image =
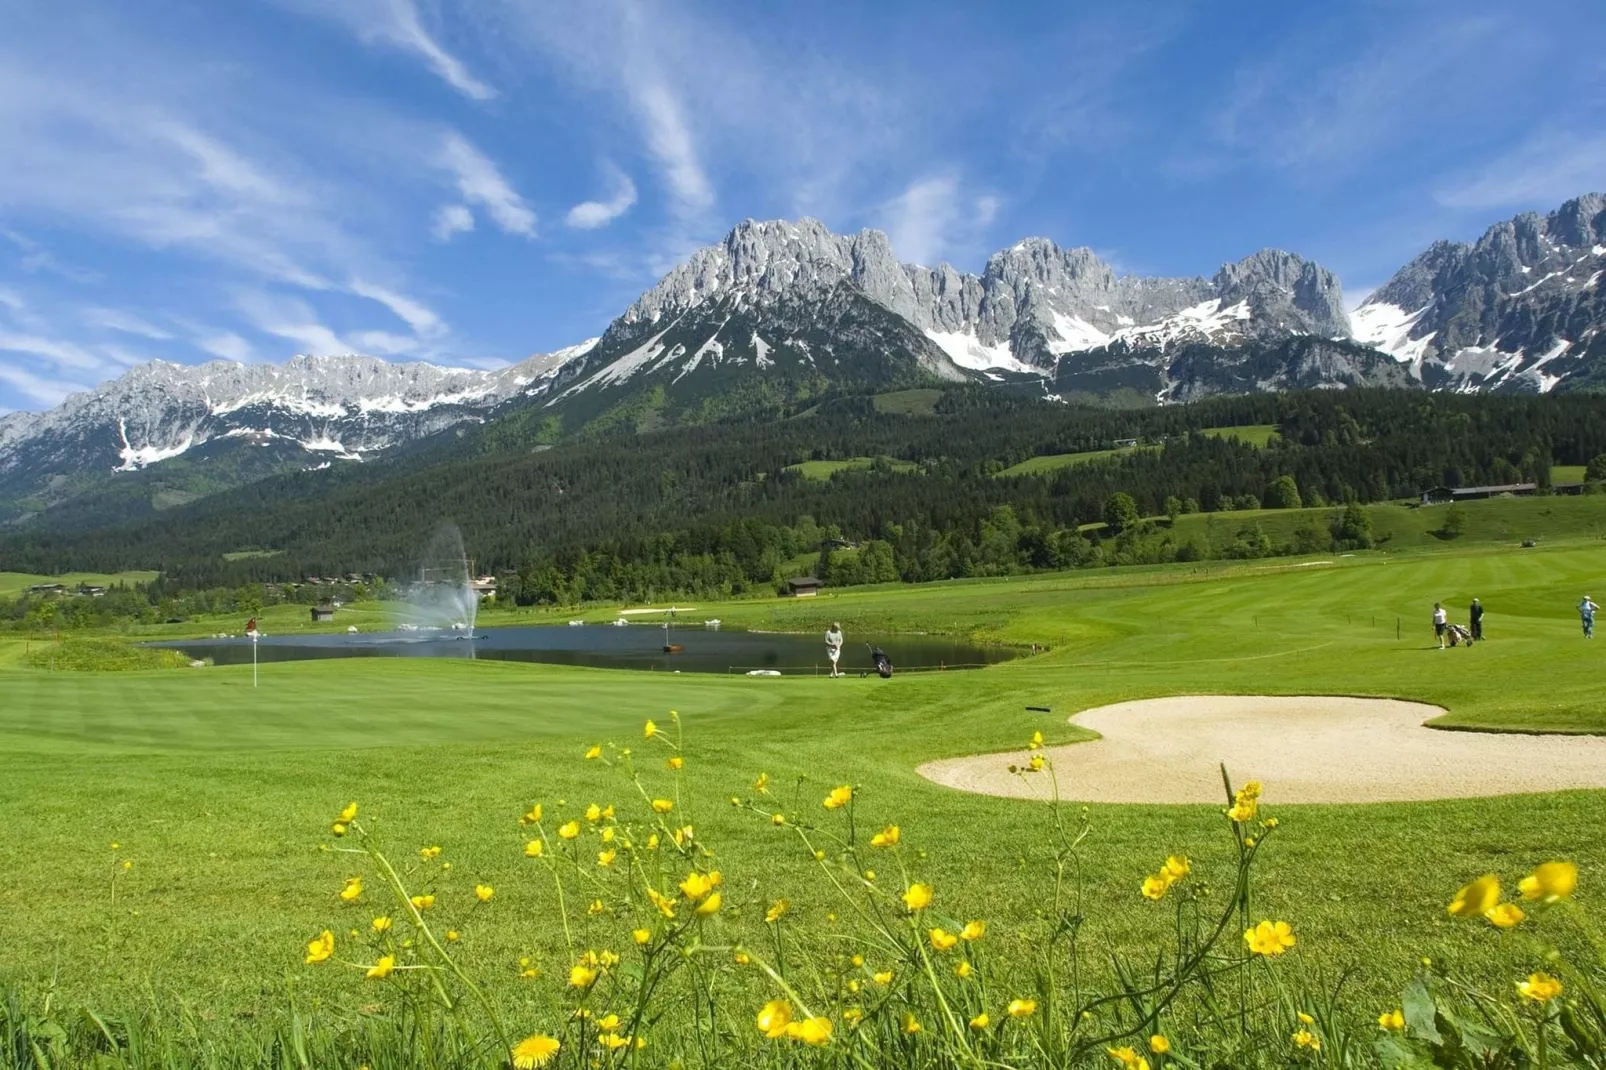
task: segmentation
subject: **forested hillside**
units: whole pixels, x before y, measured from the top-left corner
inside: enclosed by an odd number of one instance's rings
[[[1437,485],[1548,481],[1551,464],[1580,465],[1606,452],[1606,396],[1523,398],[1361,391],[1249,396],[1143,411],[1069,407],[971,387],[915,399],[924,412],[900,412],[901,395],[837,399],[791,418],[484,452],[469,439],[456,444],[448,460],[419,467],[404,459],[322,482],[295,477],[267,480],[137,523],[74,535],[40,533],[14,536],[0,545],[6,567],[29,570],[160,568],[167,591],[360,572],[407,576],[436,524],[456,522],[479,569],[508,575],[507,589],[520,599],[567,600],[706,590],[740,591],[774,584],[795,570],[821,568],[836,582],[927,579],[1104,562],[1186,558],[1200,549],[1147,530],[1138,518],[1248,506],[1366,502],[1413,495]],[[1067,462],[1039,474],[1002,476],[1005,468],[1037,455]],[[1275,424],[1264,446],[1206,429]],[[1131,438],[1140,445],[1093,456]]]

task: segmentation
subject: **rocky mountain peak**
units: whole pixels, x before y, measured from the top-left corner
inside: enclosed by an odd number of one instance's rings
[[[1283,250],[1268,248],[1220,268],[1211,281],[1224,307],[1246,301],[1262,329],[1287,334],[1307,334],[1330,338],[1348,338],[1351,332],[1340,282],[1332,272],[1318,264]]]

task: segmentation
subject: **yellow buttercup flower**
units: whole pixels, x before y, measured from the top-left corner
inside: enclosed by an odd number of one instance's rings
[[[1015,999],[1008,1003],[1007,1012],[1011,1018],[1022,1018],[1034,1014],[1037,1008],[1037,1001],[1030,999]]]
[[[569,840],[575,839],[579,833],[579,822],[572,820],[559,827],[558,834],[562,839]]]
[[[305,964],[317,964],[329,960],[334,954],[335,942],[331,930],[324,930],[319,936],[307,944],[305,960]]]
[[[714,884],[709,876],[693,871],[679,885],[680,889],[688,900],[695,903],[701,900],[712,891]]]
[[[1153,901],[1157,901],[1163,897],[1169,889],[1171,883],[1163,874],[1146,876],[1141,886],[1141,892],[1144,897]]]
[[[1546,1003],[1560,995],[1564,988],[1560,981],[1543,972],[1537,972],[1530,975],[1528,979],[1517,983],[1516,987],[1519,995],[1525,999],[1541,1004]]]
[[[331,827],[332,834],[337,837],[342,837],[346,835],[347,830],[347,826],[338,822],[334,822]]]
[[[754,790],[760,793],[768,793],[769,778],[767,773],[761,772],[754,782],[753,785]]]
[[[986,932],[986,921],[976,920],[967,923],[960,932],[960,936],[967,941],[975,941],[984,937]]]
[[[1448,907],[1448,913],[1453,916],[1466,918],[1483,916],[1496,906],[1500,899],[1501,889],[1498,877],[1494,874],[1487,874],[1468,885],[1460,889]]]
[[[1028,763],[1028,769],[1032,772],[1038,772],[1042,770],[1044,766],[1044,757],[1040,754],[1033,754]]]
[[[538,1070],[546,1065],[561,1048],[560,1040],[543,1034],[534,1034],[519,1042],[511,1051],[511,1060],[515,1070]]]
[[[486,884],[476,884],[475,889],[475,895],[477,900],[482,903],[489,902],[493,897],[495,893],[493,886]]]
[[[674,830],[672,834],[672,838],[677,848],[685,848],[694,838],[693,828],[690,824],[679,829]]]
[[[450,942],[457,942],[460,938],[460,933],[454,929],[449,929],[446,933],[446,939]]]
[[[974,1030],[979,1031],[985,1030],[990,1025],[990,1019],[986,1012],[982,1012],[969,1020],[969,1027]]]
[[[1032,750],[1040,749],[1043,746],[1044,738],[1040,730],[1035,730],[1028,744],[1028,748]]]
[[[598,970],[584,964],[576,964],[570,969],[569,982],[570,986],[580,989],[588,989],[596,982],[598,975]]]
[[[928,934],[930,942],[933,948],[940,952],[952,949],[958,942],[957,936],[941,928],[932,928]]]
[[[602,809],[597,803],[591,803],[584,812],[584,816],[587,821],[594,823],[600,820],[602,816]]]
[[[366,979],[381,980],[388,978],[394,970],[394,956],[387,955],[379,958],[376,964],[368,969],[365,974]]]
[[[608,867],[612,866],[617,856],[617,849],[608,849],[598,853],[597,860],[598,867]]]
[[[1304,1025],[1314,1025],[1315,1019],[1308,1013],[1302,1011],[1296,1013],[1296,1017],[1299,1022]]]
[[[666,814],[673,810],[674,806],[673,801],[666,799],[654,799],[651,805],[653,811],[658,814]]]
[[[1171,1046],[1167,1037],[1162,1034],[1153,1034],[1149,1040],[1149,1046],[1152,1053],[1162,1055],[1169,1053]]]
[[[342,900],[348,902],[354,902],[361,896],[363,889],[362,878],[358,876],[347,879],[339,895]]]
[[[416,909],[422,911],[433,907],[436,897],[432,894],[422,894],[413,896],[409,900]]]
[[[659,893],[654,889],[648,886],[646,893],[649,899],[664,918],[672,919],[676,916],[674,910],[676,905],[675,901]]]
[[[615,1050],[627,1046],[630,1042],[629,1038],[623,1037],[610,1033],[604,1033],[598,1036],[598,1043],[602,1046],[611,1050]]]
[[[601,842],[606,843],[611,843],[615,840],[617,831],[615,826],[609,826],[602,829],[600,835]]]
[[[961,979],[970,977],[972,971],[971,963],[967,960],[962,960],[954,967],[954,974]]]
[[[695,914],[700,917],[708,917],[720,911],[722,901],[721,893],[715,891],[696,907]]]
[[[358,804],[354,801],[346,806],[339,814],[337,820],[339,823],[348,825],[354,820],[358,813]]]
[[[738,951],[733,954],[733,960],[736,965],[743,966],[747,966],[751,964],[751,957],[746,951]]]
[[[1253,954],[1265,956],[1278,956],[1295,945],[1297,941],[1287,922],[1264,920],[1254,927],[1245,931],[1244,940]]]
[[[611,803],[602,810],[602,817],[607,820],[612,820],[615,816],[615,808]]]
[[[526,842],[524,849],[524,856],[532,858],[538,858],[542,856],[544,852],[544,841],[537,839]]]
[[[520,824],[531,824],[538,823],[542,820],[543,814],[543,807],[540,803],[536,804],[520,818]]]
[[[587,908],[587,913],[592,916],[600,915],[605,912],[605,907],[603,903],[600,899],[595,899]]]
[[[684,760],[682,756],[678,755],[674,755],[667,759],[666,764],[669,769],[677,771],[682,769],[684,765]]]
[[[658,734],[658,728],[656,724],[653,720],[649,719],[644,723],[644,738],[652,738]]]
[[[792,1022],[792,1010],[789,1003],[783,1000],[772,1000],[764,1005],[756,1017],[755,1022],[757,1029],[769,1039],[777,1039],[785,1036],[787,1027]]]
[[[901,829],[895,824],[886,827],[871,837],[871,846],[879,848],[896,846],[901,841]]]
[[[633,931],[632,938],[637,945],[644,945],[650,942],[652,936],[651,931],[645,928],[640,928]]]
[[[1296,1047],[1309,1050],[1314,1052],[1320,1050],[1321,1044],[1319,1037],[1305,1029],[1300,1029],[1293,1034],[1291,1038]]]
[[[822,805],[825,809],[832,810],[840,808],[848,804],[853,799],[853,790],[851,786],[845,785],[833,789],[823,800]]]
[[[929,884],[915,883],[910,885],[901,898],[910,911],[915,912],[925,909],[931,902],[933,897],[933,889]]]
[[[419,849],[419,853],[421,858],[427,861],[432,860],[437,857],[442,853],[442,848],[438,846],[427,846]]]
[[[830,1041],[833,1031],[833,1026],[829,1019],[817,1016],[790,1023],[785,1032],[789,1038],[798,1040],[811,1046],[823,1046]]]
[[[1519,890],[1525,899],[1552,902],[1571,897],[1577,886],[1577,866],[1570,862],[1550,862],[1539,865],[1530,875],[1519,881]]]
[[[1385,1012],[1378,1017],[1378,1027],[1388,1031],[1399,1032],[1404,1030],[1406,1023],[1401,1009]]]
[[[600,745],[593,745],[585,751],[584,756],[585,760],[595,760],[600,758],[602,754],[602,749]]]
[[[842,1017],[844,1021],[852,1027],[862,1020],[864,1011],[860,1008],[854,1007],[850,1007],[842,1010]]]
[[[1180,880],[1191,872],[1191,862],[1184,856],[1173,855],[1167,858],[1162,870],[1172,881]]]
[[[1141,1056],[1130,1046],[1118,1048],[1107,1048],[1106,1050],[1110,1057],[1120,1063],[1124,1070],[1149,1070],[1149,1065],[1146,1059]]]
[[[1259,781],[1250,781],[1235,793],[1233,806],[1226,813],[1232,821],[1242,823],[1253,821],[1258,811],[1258,802],[1262,787]]]
[[[922,1030],[922,1026],[918,1019],[911,1011],[904,1011],[900,1018],[900,1024],[901,1030],[904,1034],[911,1035],[918,1033]]]
[[[1512,928],[1522,921],[1526,916],[1522,909],[1513,903],[1500,903],[1485,913],[1486,919],[1497,928],[1506,929]]]
[[[895,974],[891,971],[882,971],[873,974],[873,980],[878,984],[883,986],[888,985],[892,982]]]
[[[766,912],[765,917],[765,921],[769,923],[776,922],[789,911],[790,904],[787,899],[781,898],[772,903]]]
[[[379,916],[371,919],[371,929],[378,934],[392,929],[392,919],[388,916]]]
[[[621,1020],[617,1014],[609,1013],[602,1018],[597,1020],[596,1024],[598,1029],[604,1032],[616,1032],[619,1028],[621,1024]]]

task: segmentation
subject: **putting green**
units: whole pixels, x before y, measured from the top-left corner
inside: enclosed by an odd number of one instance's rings
[[[1075,801],[1114,803],[1208,803],[1226,798],[1219,770],[1223,763],[1240,777],[1267,782],[1266,800],[1281,803],[1400,802],[1606,787],[1606,739],[1456,732],[1428,728],[1423,722],[1446,712],[1437,706],[1397,700],[1340,696],[1183,696],[1118,703],[1084,711],[1071,717],[1071,724],[1099,733],[1100,739],[1045,750],[1052,769],[1032,771],[1030,751],[956,758],[923,764],[918,771],[929,780],[957,789],[1007,797],[1049,798],[1057,785],[1060,797]]]

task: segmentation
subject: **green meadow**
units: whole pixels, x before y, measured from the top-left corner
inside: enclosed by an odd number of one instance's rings
[[[1601,546],[1581,534],[1568,545],[1521,551],[1508,547],[1094,572],[841,592],[813,601],[743,601],[718,607],[727,624],[814,631],[839,618],[851,636],[889,629],[947,631],[1043,651],[988,670],[844,680],[643,674],[491,662],[361,659],[265,665],[256,689],[248,667],[57,673],[21,667],[23,640],[0,644],[1,813],[0,980],[106,1008],[145,1000],[231,1022],[276,1012],[290,991],[342,1006],[361,997],[348,975],[301,966],[303,944],[320,930],[365,924],[368,913],[335,897],[352,864],[328,850],[330,816],[352,799],[398,859],[437,843],[454,866],[436,879],[445,920],[463,928],[463,954],[511,1013],[549,1015],[566,965],[549,886],[522,854],[518,815],[537,800],[564,821],[592,802],[629,804],[633,788],[581,752],[603,740],[643,749],[641,722],[678,710],[687,730],[683,810],[728,876],[726,926],[761,932],[763,904],[787,896],[800,924],[826,928],[833,901],[798,842],[727,800],[752,797],[753,777],[766,771],[791,806],[822,819],[817,800],[836,783],[857,784],[863,827],[897,821],[920,870],[958,915],[985,915],[1000,941],[1039,939],[1049,856],[1045,805],[962,794],[924,782],[913,770],[927,758],[1016,749],[1036,730],[1053,744],[1083,737],[1065,718],[1079,709],[1123,699],[1191,693],[1346,694],[1402,697],[1444,706],[1443,727],[1514,732],[1606,733],[1606,645],[1583,642],[1572,606],[1603,579]],[[1513,875],[1554,856],[1576,861],[1597,923],[1606,868],[1606,791],[1402,804],[1276,806],[1276,778],[1268,779],[1268,807],[1283,823],[1258,882],[1256,908],[1297,926],[1304,969],[1329,977],[1348,969],[1362,1009],[1391,999],[1422,956],[1451,956],[1478,977],[1502,981],[1532,967],[1533,946],[1445,918],[1444,905],[1463,882],[1492,869]],[[1230,844],[1216,806],[1093,806],[1083,868],[1090,948],[1138,953],[1165,934],[1165,916],[1136,893],[1144,874],[1169,853],[1187,853],[1203,876],[1226,877]],[[1440,653],[1427,620],[1434,600],[1463,610],[1475,595],[1488,607],[1486,646]],[[583,920],[587,942],[619,943],[618,925]],[[642,763],[649,791],[671,790],[658,759]],[[494,885],[495,902],[474,909],[474,883]],[[520,980],[521,958],[538,963],[544,978]],[[114,858],[133,862],[113,890]],[[1303,757],[1292,748],[1278,758],[1295,769]]]

